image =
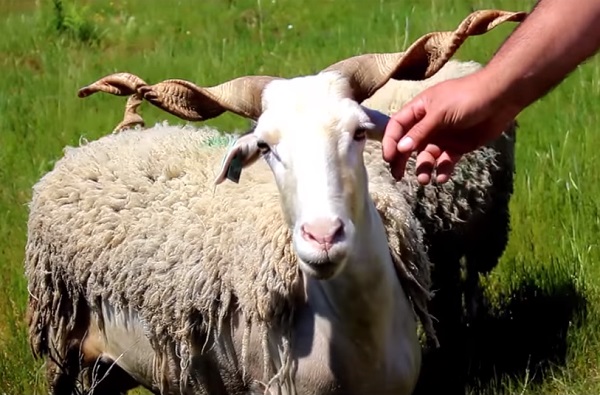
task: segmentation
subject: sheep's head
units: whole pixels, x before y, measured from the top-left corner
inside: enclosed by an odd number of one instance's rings
[[[140,120],[132,116],[139,100],[144,99],[183,119],[197,121],[214,118],[227,110],[256,121],[254,129],[238,139],[230,146],[216,181],[217,185],[228,178],[237,183],[242,170],[261,157],[269,164],[281,194],[284,215],[293,233],[293,242],[302,269],[306,274],[323,279],[331,278],[341,271],[356,240],[356,230],[365,220],[368,192],[367,175],[362,155],[366,138],[380,139],[387,119],[361,106],[361,102],[371,96],[390,79],[425,79],[442,67],[468,36],[482,34],[505,21],[521,21],[526,14],[500,11],[478,11],[468,16],[455,31],[431,33],[422,37],[403,53],[360,55],[337,63],[315,75],[287,79],[264,76],[241,77],[214,87],[202,88],[184,80],[168,80],[149,86],[137,77],[127,74],[109,76],[81,90],[80,97],[100,91],[121,95],[132,95],[125,118]]]
[[[328,72],[314,76],[300,77],[288,80],[275,80],[268,84],[262,93],[263,110],[252,131],[236,140],[227,153],[216,182],[223,182],[228,172],[248,166],[261,156],[271,168],[280,193],[284,216],[293,233],[293,242],[302,270],[318,278],[328,278],[336,274],[342,267],[355,240],[356,230],[364,220],[365,206],[368,198],[367,179],[362,153],[367,137],[376,136],[386,124],[364,110],[353,98],[348,79],[336,72]]]

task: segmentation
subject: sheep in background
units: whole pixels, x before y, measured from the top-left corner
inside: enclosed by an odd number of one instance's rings
[[[438,330],[442,343],[453,341],[452,336],[463,315],[461,283],[461,259],[465,258],[466,272],[464,290],[467,318],[471,319],[477,316],[478,310],[483,300],[479,284],[479,274],[487,274],[496,266],[506,247],[510,230],[509,202],[513,191],[513,179],[515,168],[516,121],[509,125],[500,137],[486,146],[464,156],[458,164],[450,181],[444,184],[431,183],[425,186],[419,184],[415,174],[415,155],[409,161],[404,178],[398,184],[392,178],[387,164],[381,158],[381,143],[371,141],[367,150],[374,152],[365,159],[368,169],[380,169],[381,177],[386,177],[412,204],[413,211],[424,228],[426,245],[433,265],[432,274],[432,284],[435,294],[431,303],[431,312],[439,321]],[[445,80],[462,77],[480,69],[481,65],[476,62],[451,60],[430,78],[419,81],[390,80],[372,96],[361,104],[389,115],[396,112],[407,102],[425,89]],[[447,340],[443,328],[446,324],[449,332]]]
[[[373,174],[370,181],[362,158],[366,138],[381,138],[381,127],[360,104],[390,78],[424,78],[435,73],[469,35],[482,34],[503,21],[520,21],[526,14],[482,10],[469,16],[455,32],[430,33],[402,54],[363,55],[337,63],[317,75],[286,80],[270,77],[242,77],[211,88],[200,88],[187,81],[171,80],[149,86],[139,79],[107,77],[80,92],[84,96],[99,90],[140,97],[178,116],[201,121],[229,111],[258,121],[254,132],[240,137],[227,150],[206,146],[207,135],[184,128],[155,127],[149,130],[114,134],[69,151],[34,188],[29,217],[26,268],[29,285],[30,340],[35,354],[62,358],[63,371],[49,364],[53,393],[71,392],[80,366],[115,364],[118,374],[130,376],[126,384],[108,379],[96,384],[94,393],[123,392],[136,382],[158,393],[339,393],[411,393],[419,373],[420,353],[413,307],[427,330],[430,324],[423,299],[427,297],[429,261],[422,247],[422,232],[404,197]],[[217,184],[228,178],[238,182],[241,169],[253,165],[241,183],[225,183],[214,191],[208,185],[218,167]]]
[[[389,172],[389,167],[381,158],[381,145],[377,142],[369,142],[365,150],[365,161],[367,168],[375,170],[411,202],[413,213],[423,227],[425,246],[432,264],[431,280],[433,296],[428,306],[430,314],[435,317],[434,326],[441,348],[425,349],[423,368],[417,389],[419,393],[428,394],[436,390],[429,387],[442,371],[452,379],[445,382],[445,389],[450,393],[462,393],[465,371],[460,367],[468,365],[463,352],[467,334],[465,325],[474,324],[485,312],[483,292],[479,283],[479,275],[489,273],[498,263],[507,245],[510,229],[510,217],[509,204],[512,193],[515,164],[514,156],[517,124],[515,120],[500,137],[486,146],[464,156],[457,165],[450,181],[444,184],[433,183],[425,186],[419,184],[415,174],[415,155],[410,159],[403,179],[397,184]],[[475,72],[482,66],[474,61],[450,61],[433,76],[421,81],[403,81],[391,80],[362,104],[390,115],[398,111],[402,105],[428,87],[445,80],[462,76]]]

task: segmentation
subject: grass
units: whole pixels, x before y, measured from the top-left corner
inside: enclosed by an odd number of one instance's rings
[[[533,1],[501,0],[492,2],[459,0],[428,1],[288,0],[120,1],[0,0],[0,295],[0,395],[44,393],[42,364],[33,360],[26,341],[26,331],[23,319],[27,293],[22,264],[26,237],[27,205],[32,185],[51,167],[66,145],[77,145],[80,138],[95,139],[110,132],[121,119],[124,100],[103,94],[82,100],[76,97],[77,89],[104,75],[118,71],[130,71],[153,83],[166,78],[185,78],[207,86],[246,74],[298,75],[314,72],[340,59],[359,53],[401,50],[421,35],[437,29],[451,29],[473,9],[492,8],[528,11]],[[600,393],[600,337],[597,329],[600,325],[600,249],[598,245],[600,183],[594,154],[600,144],[599,117],[596,105],[600,92],[600,59],[595,59],[580,67],[554,91],[520,115],[515,193],[512,202],[512,231],[509,245],[498,267],[484,280],[490,309],[466,330],[455,362],[461,391],[472,394],[566,395]],[[485,62],[515,25],[505,25],[484,36],[471,38],[455,57]],[[229,114],[207,123],[229,132],[247,126],[247,122]],[[167,118],[171,123],[180,121],[147,105],[142,108],[148,124]],[[442,370],[434,381],[443,383],[449,373]]]

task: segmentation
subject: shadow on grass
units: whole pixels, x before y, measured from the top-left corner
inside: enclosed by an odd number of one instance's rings
[[[545,290],[528,281],[521,283],[512,294],[500,296],[496,307],[484,305],[477,316],[467,325],[462,325],[446,335],[447,342],[439,349],[426,351],[424,355],[422,374],[416,391],[418,395],[440,394],[451,395],[457,394],[502,393],[502,385],[506,378],[515,379],[520,382],[528,381],[529,385],[539,382],[549,367],[564,365],[567,351],[567,330],[586,312],[586,300],[577,290],[571,280],[565,280]]]

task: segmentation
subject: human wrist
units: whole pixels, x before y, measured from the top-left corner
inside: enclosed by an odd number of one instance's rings
[[[526,19],[504,43],[479,74],[497,108],[505,108],[514,116],[549,92],[580,64],[597,52],[600,47],[600,32],[597,27],[600,22],[600,2],[596,1],[583,2],[580,6],[574,8],[569,2],[557,0],[540,0],[535,8]],[[567,12],[570,14],[568,19],[564,19]]]
[[[498,113],[506,114],[506,117],[514,117],[524,109],[529,103],[530,98],[526,96],[527,89],[523,85],[524,81],[515,73],[510,68],[492,67],[488,65],[479,70],[474,76],[477,80],[476,82],[481,87],[485,87],[481,90],[485,95],[483,99],[485,105],[489,106],[493,112]]]

